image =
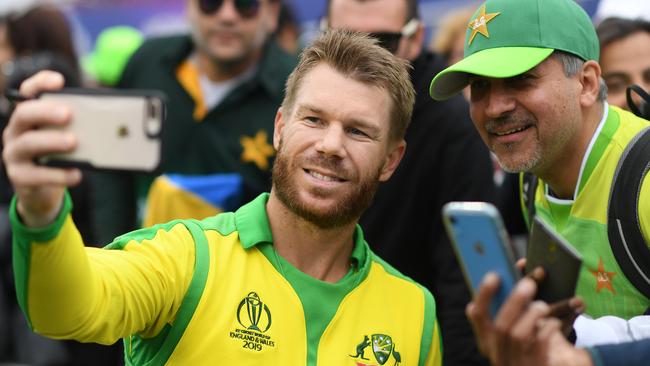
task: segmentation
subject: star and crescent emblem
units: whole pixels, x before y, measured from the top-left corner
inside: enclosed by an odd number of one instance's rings
[[[612,284],[612,280],[616,273],[617,272],[608,272],[605,270],[602,258],[599,258],[598,270],[589,270],[595,276],[596,280],[596,292],[599,293],[603,288],[608,289],[611,293],[615,294],[616,292]]]
[[[243,151],[241,157],[242,161],[254,163],[261,170],[265,170],[269,169],[269,160],[275,153],[273,146],[268,143],[268,137],[266,132],[260,129],[254,137],[244,136],[240,137],[240,142],[243,148]]]
[[[500,14],[500,12],[494,13],[490,13],[486,14],[486,9],[485,4],[481,8],[475,19],[471,20],[468,24],[468,28],[472,31],[468,43],[469,46],[471,44],[477,34],[479,33],[489,39],[489,34],[487,24],[490,21]]]

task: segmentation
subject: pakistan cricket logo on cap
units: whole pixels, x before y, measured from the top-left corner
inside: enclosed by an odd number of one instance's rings
[[[468,44],[471,44],[477,34],[480,33],[487,38],[489,38],[489,34],[488,27],[487,23],[500,14],[500,12],[494,13],[486,13],[485,3],[479,10],[479,12],[476,17],[469,22],[468,27],[471,31],[471,34],[469,39]]]
[[[374,356],[374,360],[378,364],[368,364],[357,361],[357,365],[361,366],[384,365],[392,356],[394,361],[393,366],[401,365],[401,355],[396,349],[395,345],[392,339],[389,335],[381,334],[372,334],[371,336],[365,335],[363,339],[356,347],[356,352],[354,355],[350,354],[349,356],[358,360],[366,360],[372,362],[373,360],[365,355],[367,347],[371,346],[372,356]]]
[[[256,292],[251,292],[239,302],[236,311],[236,317],[237,321],[243,328],[236,328],[230,332],[230,338],[243,341],[242,348],[257,351],[262,351],[268,347],[274,347],[275,343],[271,336],[266,333],[272,325],[272,317],[268,306],[264,303]]]

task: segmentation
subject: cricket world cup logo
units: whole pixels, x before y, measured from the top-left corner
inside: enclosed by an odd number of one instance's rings
[[[237,320],[244,328],[264,333],[270,328],[272,322],[270,310],[267,305],[263,303],[256,292],[250,292],[239,304],[237,311]]]

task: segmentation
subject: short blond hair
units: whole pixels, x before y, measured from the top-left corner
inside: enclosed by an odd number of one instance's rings
[[[412,112],[415,99],[415,92],[410,77],[409,71],[411,67],[408,61],[399,58],[378,45],[378,41],[366,34],[346,30],[332,29],[323,33],[308,47],[303,50],[298,64],[286,81],[286,93],[281,107],[284,113],[291,113],[293,108],[300,85],[305,76],[314,68],[321,63],[325,63],[340,73],[355,80],[381,88],[389,93],[392,104],[390,108],[390,130],[389,135],[392,141],[402,139],[411,120]]]

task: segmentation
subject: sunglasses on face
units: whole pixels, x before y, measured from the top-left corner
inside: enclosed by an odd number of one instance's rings
[[[260,6],[260,0],[232,0],[237,11],[242,18],[252,18],[257,16]],[[212,14],[216,12],[220,9],[224,2],[224,0],[198,0],[199,10],[200,8],[201,12],[207,15]]]
[[[401,38],[403,37],[407,38],[413,36],[417,30],[420,22],[417,19],[413,18],[403,26],[400,32],[369,32],[370,36],[377,39],[380,46],[386,49],[393,54],[397,51]],[[320,26],[321,31],[325,31],[329,28],[327,19],[323,18],[321,21]]]
[[[369,35],[375,38],[379,41],[379,45],[386,49],[390,52],[394,54],[398,50],[400,39],[401,41],[402,37],[407,38],[411,37],[417,31],[419,23],[417,19],[411,19],[401,30],[400,32],[370,32]]]

